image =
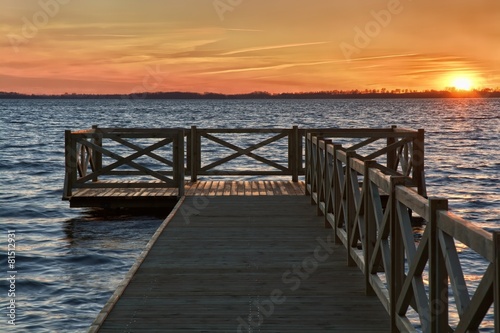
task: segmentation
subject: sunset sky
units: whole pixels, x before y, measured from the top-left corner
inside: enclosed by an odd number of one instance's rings
[[[496,0],[313,0],[4,0],[0,0],[0,90],[27,93],[121,93],[164,91],[178,91],[240,93],[256,91],[283,92],[363,89],[441,89],[452,86],[462,89],[500,87],[500,1]]]

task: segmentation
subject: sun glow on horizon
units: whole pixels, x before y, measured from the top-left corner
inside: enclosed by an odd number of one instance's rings
[[[473,85],[472,80],[468,78],[464,77],[458,77],[452,81],[453,86],[459,90],[471,90]]]
[[[450,76],[447,80],[446,88],[447,87],[448,87],[461,91],[470,91],[475,88],[476,88],[477,84],[477,80],[471,76],[466,74],[457,74]]]

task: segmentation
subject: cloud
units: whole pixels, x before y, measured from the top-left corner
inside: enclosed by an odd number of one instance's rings
[[[238,50],[226,52],[219,55],[227,56],[225,55],[231,55],[251,52],[262,51],[287,48],[299,47],[315,45],[327,44],[331,42],[329,41],[323,41],[319,42],[299,43],[290,44],[278,45],[269,46],[257,47],[246,48]]]
[[[243,29],[233,28],[229,28],[225,30],[229,31],[246,32],[264,32],[264,30],[254,29]]]
[[[295,67],[304,66],[313,66],[334,63],[340,61],[338,60],[330,61],[332,60],[325,60],[327,61],[308,62],[283,64],[266,66],[256,67],[240,68],[212,71],[201,73],[199,74],[203,75],[224,74],[232,73],[245,72],[255,71],[270,70],[277,70]]]

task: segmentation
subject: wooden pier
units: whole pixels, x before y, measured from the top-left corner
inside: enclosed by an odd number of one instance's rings
[[[376,297],[365,296],[363,284],[364,278],[359,270],[345,265],[346,250],[332,243],[331,233],[327,230],[305,196],[240,197],[236,196],[219,197],[187,197],[174,215],[162,224],[163,231],[152,245],[140,266],[131,274],[129,282],[112,300],[101,314],[106,320],[93,326],[101,332],[354,332],[387,332],[390,318]]]
[[[500,232],[488,232],[450,212],[445,198],[427,198],[424,173],[424,132],[395,128],[382,129],[232,129],[94,129],[66,133],[66,175],[64,197],[74,206],[89,206],[106,197],[110,206],[126,207],[160,199],[153,205],[164,205],[167,200],[177,200],[176,205],[90,328],[89,332],[380,332],[477,332],[485,327],[500,333]],[[473,278],[480,283],[476,289],[467,285],[459,254],[463,245],[475,253],[486,269]],[[416,242],[412,228],[418,222],[423,230],[422,238]],[[250,180],[233,180],[235,176],[252,176]]]

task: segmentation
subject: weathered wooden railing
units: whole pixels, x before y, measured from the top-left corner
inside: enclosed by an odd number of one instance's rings
[[[347,265],[356,265],[365,273],[366,293],[377,295],[391,317],[391,332],[417,332],[417,326],[424,332],[477,332],[493,303],[495,332],[500,332],[500,232],[490,233],[448,211],[447,199],[426,198],[423,174],[423,133],[393,129],[393,134],[386,131],[374,132],[359,130],[334,131],[306,134],[306,185],[313,202],[318,205],[318,213],[325,215],[325,226],[332,228],[337,242],[341,242],[348,250]],[[461,242],[483,258],[486,270],[474,292],[467,286],[455,241]],[[388,137],[388,146],[376,152],[362,156],[355,151],[370,142],[372,138],[346,148],[331,140],[346,137],[361,137],[366,132],[370,138]],[[411,223],[418,220],[427,225],[420,241],[416,243]],[[372,159],[390,151],[389,147],[397,149],[397,155],[387,156],[385,167]],[[455,310],[451,310],[450,295],[454,298]],[[410,307],[418,313],[417,318],[412,318]],[[404,165],[397,169],[397,159]]]
[[[99,128],[95,125],[92,129],[73,132],[69,130],[65,132],[65,181],[63,198],[71,197],[73,189],[95,188],[179,188],[179,195],[183,195],[184,187],[184,129],[139,129]]]
[[[246,176],[252,175],[265,176],[292,176],[292,181],[297,181],[299,175],[304,173],[302,153],[303,143],[302,137],[297,125],[290,129],[200,129],[193,126],[189,132],[187,140],[187,171],[191,176],[193,182],[197,180],[198,176],[207,175]],[[202,164],[202,153],[205,152],[204,142],[218,146],[218,152],[223,148],[229,149],[232,153],[225,157],[219,158],[216,153],[212,154],[212,159]],[[271,144],[285,140],[285,149],[278,149],[284,156],[265,157],[255,152],[260,148],[269,148]],[[241,156],[246,156],[261,163],[260,167],[250,163],[244,169],[240,164],[238,169],[223,169],[217,168],[233,161]],[[256,138],[260,138],[260,141],[243,148],[221,137],[221,135],[230,135],[237,138],[246,135]],[[266,166],[271,170],[262,170]]]

